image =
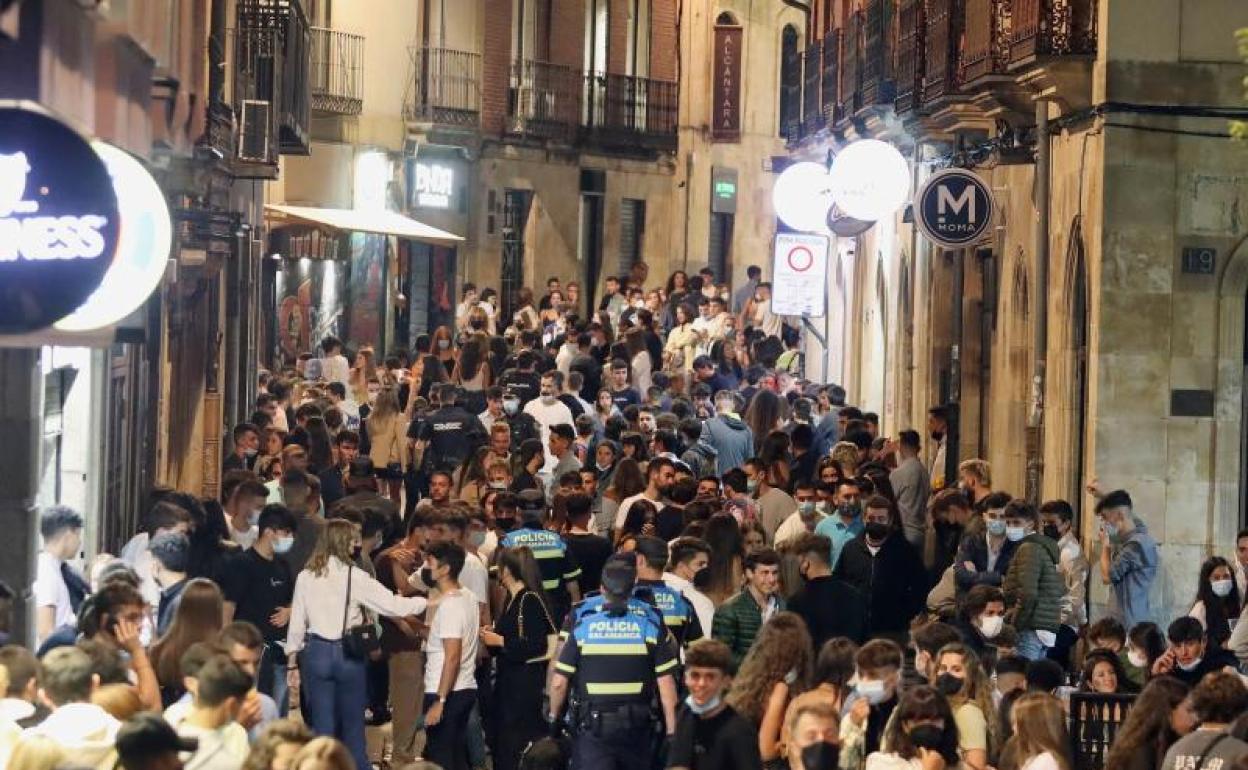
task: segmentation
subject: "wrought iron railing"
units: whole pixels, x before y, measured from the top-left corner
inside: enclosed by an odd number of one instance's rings
[[[851,119],[862,105],[861,96],[861,86],[863,43],[862,36],[863,14],[860,10],[849,15],[842,41],[840,100],[841,120]]]
[[[958,57],[959,41],[963,31],[963,0],[928,0],[925,28],[925,50],[922,73],[921,99],[925,106],[956,93],[957,89]]]
[[[802,132],[805,137],[817,132],[823,125],[823,113],[820,102],[821,94],[822,60],[822,41],[814,41],[803,51]]]
[[[481,96],[481,54],[439,47],[420,46],[412,49],[412,77],[404,109],[404,118],[410,121],[422,121],[449,126],[476,127],[479,123]]]
[[[971,84],[983,77],[1004,72],[1009,56],[1008,42],[1012,16],[1010,0],[965,0],[965,36],[960,58],[959,84]]]
[[[583,125],[587,141],[613,146],[626,147],[638,145],[674,149],[676,145],[678,110],[678,83],[633,76],[586,73],[585,78]]]
[[[1070,694],[1069,713],[1069,727],[1072,744],[1072,753],[1076,770],[1102,770],[1107,755],[1117,733],[1135,702],[1135,695],[1106,694],[1086,692],[1075,692]]]
[[[898,15],[898,28],[895,109],[899,114],[914,110],[918,105],[921,92],[925,51],[924,46],[926,26],[924,0],[901,0]]]
[[[1027,62],[1038,56],[1095,54],[1097,45],[1097,13],[1096,0],[1013,0],[1008,39],[1008,57],[1011,65]]]
[[[311,30],[311,65],[310,69],[312,109],[319,112],[340,115],[358,115],[362,110],[362,76],[364,40],[362,36],[314,26]]]
[[[240,47],[236,62],[241,60],[256,65],[259,78],[259,91],[263,91],[273,74],[277,79],[272,89],[271,103],[278,131],[278,148],[282,154],[308,154],[310,150],[309,120],[310,114],[309,66],[310,62],[310,28],[300,0],[238,0],[237,11],[236,44]]]
[[[832,125],[840,120],[839,103],[841,70],[840,65],[841,41],[842,31],[838,28],[829,31],[822,40],[822,55],[823,59],[822,90],[821,101],[825,125]]]
[[[865,10],[861,76],[862,80],[860,108],[878,104],[891,103],[895,97],[895,87],[892,54],[893,40],[891,19],[893,0],[869,0]]]
[[[583,83],[581,70],[545,62],[528,60],[512,63],[509,93],[509,133],[552,139],[570,142],[574,137],[582,116]]]

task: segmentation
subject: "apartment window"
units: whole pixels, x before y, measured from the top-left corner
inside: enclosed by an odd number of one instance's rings
[[[512,8],[513,21],[512,28],[513,32],[512,55],[513,61],[549,61],[549,29],[551,13],[551,0],[514,0]]]
[[[801,64],[798,46],[798,33],[794,25],[786,25],[782,30],[780,73],[779,106],[779,135],[784,136],[793,136],[800,121],[801,93]]]
[[[621,203],[620,221],[621,225],[619,264],[617,275],[628,275],[633,265],[642,260],[642,247],[644,240],[646,209],[646,201],[639,199],[623,199]]]
[[[607,68],[607,56],[609,12],[609,0],[586,0],[586,41],[584,57],[584,68],[587,73],[605,75]]]
[[[627,28],[626,53],[626,75],[644,77],[649,74],[650,44],[650,0],[628,0],[629,15]]]

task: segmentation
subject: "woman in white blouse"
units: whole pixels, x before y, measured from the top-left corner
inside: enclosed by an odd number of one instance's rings
[[[341,641],[346,629],[372,621],[366,611],[389,617],[417,616],[425,611],[427,602],[423,597],[399,597],[353,564],[353,554],[359,550],[361,538],[357,525],[344,519],[328,520],[313,553],[296,580],[285,650],[290,658],[288,675],[292,689],[302,680],[301,700],[304,719],[317,734],[336,737],[347,745],[360,769],[369,767],[365,746],[365,710],[367,702],[365,661],[347,656]]]

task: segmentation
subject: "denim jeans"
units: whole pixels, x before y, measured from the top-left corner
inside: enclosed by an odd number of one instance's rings
[[[1038,660],[1045,657],[1046,651],[1046,646],[1039,640],[1036,630],[1024,630],[1019,632],[1018,644],[1016,650],[1017,654],[1029,660]]]
[[[365,739],[365,710],[367,703],[367,694],[364,662],[345,657],[341,643],[310,635],[300,656],[301,684],[301,710],[309,726],[316,734],[335,737],[346,745],[357,765],[357,770],[369,770]]]
[[[436,726],[426,726],[426,745],[423,758],[436,764],[444,770],[467,770],[466,732],[469,716],[476,702],[477,694],[476,689],[452,691],[444,704],[441,718]],[[437,693],[426,693],[424,700],[424,712],[427,716],[429,709],[437,700]]]
[[[279,714],[282,718],[288,717],[290,696],[287,680],[287,666],[285,662],[285,657],[275,645],[266,644],[262,655],[258,685],[259,690],[273,699],[277,705]]]

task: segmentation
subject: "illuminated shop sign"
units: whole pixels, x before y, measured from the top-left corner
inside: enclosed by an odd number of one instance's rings
[[[116,256],[120,221],[118,202],[106,164],[85,140],[74,131],[46,114],[23,108],[0,107],[0,333],[21,333],[45,328],[76,310],[100,285]]]
[[[454,168],[444,165],[419,161],[414,164],[414,189],[415,205],[420,207],[445,209],[451,207],[451,198],[454,192]]]

